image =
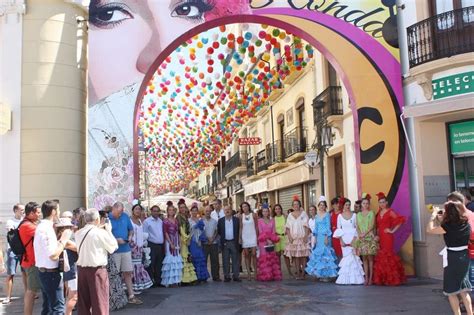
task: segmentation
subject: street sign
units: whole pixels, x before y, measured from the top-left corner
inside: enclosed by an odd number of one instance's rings
[[[315,167],[318,164],[319,160],[319,156],[318,152],[313,150],[314,151],[310,151],[305,154],[305,161],[307,165],[311,167]]]
[[[239,145],[257,145],[261,144],[262,141],[260,137],[249,137],[245,138],[240,138],[238,139]]]

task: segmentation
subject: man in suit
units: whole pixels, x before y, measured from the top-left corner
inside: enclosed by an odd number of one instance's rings
[[[238,243],[239,241],[239,225],[240,223],[238,219],[232,215],[232,210],[230,206],[226,206],[224,209],[225,216],[219,219],[218,224],[218,233],[220,237],[221,243],[222,252],[223,260],[224,282],[230,282],[231,279],[230,274],[230,259],[232,259],[232,266],[233,280],[237,282],[241,281],[239,277],[239,268],[240,268]]]

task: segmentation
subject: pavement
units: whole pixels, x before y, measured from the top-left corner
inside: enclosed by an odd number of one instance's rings
[[[141,305],[129,305],[125,308],[111,313],[119,315],[130,314],[136,315],[165,314],[204,314],[208,315],[219,314],[253,314],[272,315],[331,314],[343,315],[348,314],[410,314],[417,315],[428,314],[432,315],[441,314],[446,315],[451,313],[447,299],[441,294],[442,282],[438,280],[412,278],[406,284],[399,287],[365,286],[342,286],[331,283],[316,282],[309,279],[304,281],[288,280],[267,283],[243,280],[239,283],[234,282],[226,283],[209,281],[208,283],[195,286],[174,288],[155,288],[144,291],[139,297],[145,302]],[[8,306],[0,305],[0,314],[23,314],[23,290],[21,281],[14,281],[14,300]],[[35,314],[40,314],[41,298],[35,302]],[[4,283],[5,277],[0,275],[0,283]]]

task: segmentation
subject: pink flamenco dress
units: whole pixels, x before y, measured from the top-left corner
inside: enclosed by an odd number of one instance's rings
[[[258,221],[259,237],[258,235],[259,256],[257,260],[257,281],[276,281],[282,280],[282,276],[279,259],[275,251],[275,244],[279,243],[279,238],[276,234],[275,229],[275,222],[272,218],[266,223],[264,219],[259,219]]]
[[[377,230],[379,238],[380,247],[374,260],[374,277],[373,281],[376,285],[397,286],[406,282],[406,278],[404,268],[401,259],[394,250],[394,234],[385,232],[385,229],[391,229],[405,222],[406,218],[397,214],[394,210],[389,208],[382,217],[379,211],[376,217]]]

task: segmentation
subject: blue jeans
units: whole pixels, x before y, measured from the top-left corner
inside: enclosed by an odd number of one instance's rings
[[[63,283],[61,275],[59,271],[55,272],[39,272],[39,278],[40,280],[43,299],[43,302],[41,315],[60,315],[64,314],[65,310],[65,302],[63,290]]]

